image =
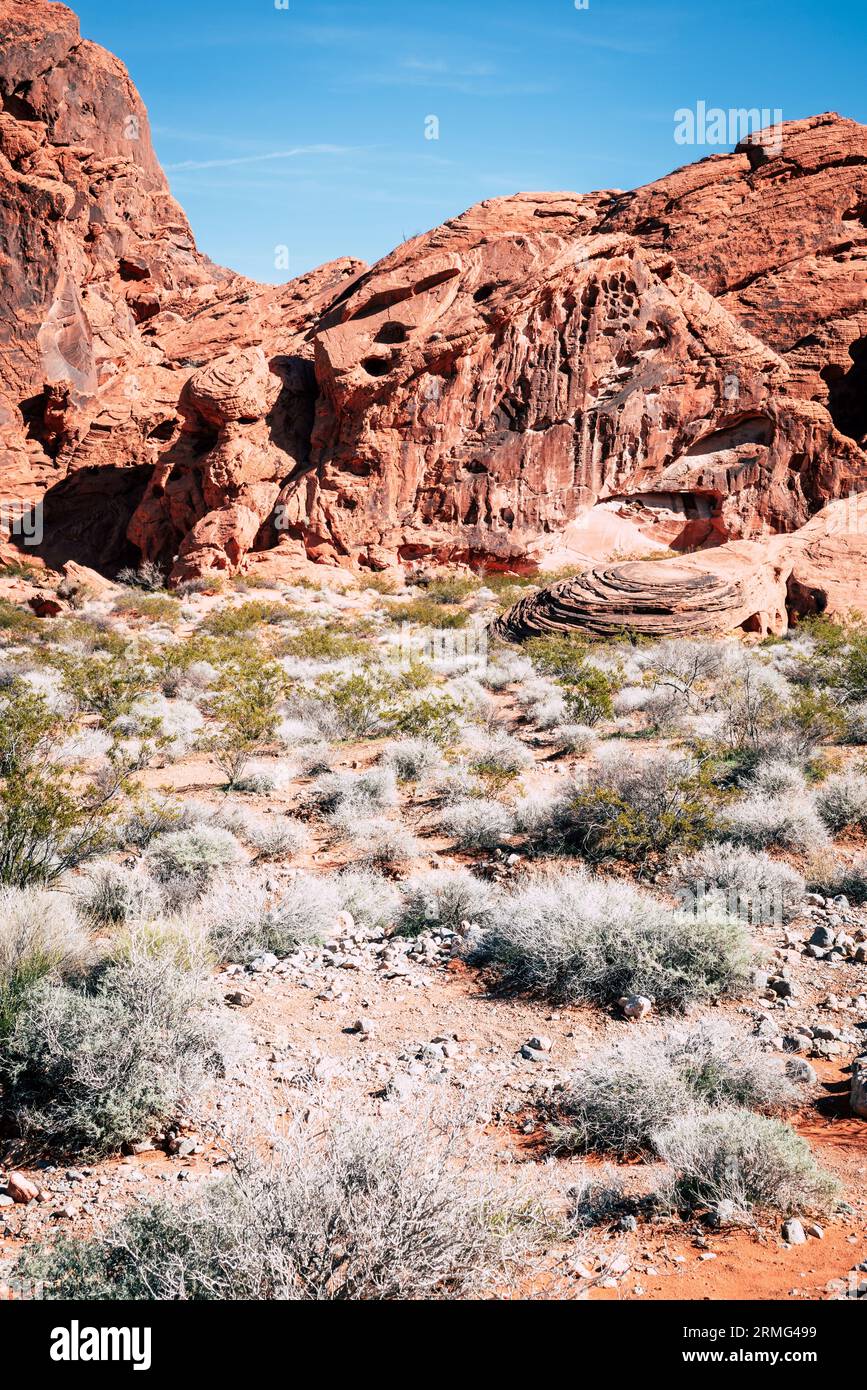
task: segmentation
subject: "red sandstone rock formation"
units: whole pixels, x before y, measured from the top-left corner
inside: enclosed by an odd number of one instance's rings
[[[0,0],[0,333],[0,446],[4,497],[45,498],[46,556],[110,567],[143,556],[171,567],[175,579],[240,568],[271,551],[288,565],[314,561],[379,568],[426,558],[481,560],[510,567],[583,562],[622,549],[701,549],[700,555],[658,564],[650,585],[635,571],[584,579],[569,600],[573,613],[619,603],[627,589],[652,608],[667,587],[673,610],[703,602],[731,623],[777,624],[779,583],[758,561],[831,502],[867,485],[867,129],[833,115],[788,124],[779,151],[754,136],[732,154],[709,158],[635,192],[525,194],[487,202],[399,248],[371,269],[340,260],[280,287],[264,287],[213,266],[199,252],[153,156],[145,112],[120,62],[80,38],[72,12],[43,0]],[[828,557],[810,560],[798,551],[805,593]]]

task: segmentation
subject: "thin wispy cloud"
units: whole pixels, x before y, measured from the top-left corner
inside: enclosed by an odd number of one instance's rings
[[[225,158],[217,158],[209,160],[188,160],[168,164],[163,167],[169,172],[187,172],[197,170],[243,166],[290,159],[312,155],[345,155],[359,152],[355,147],[331,145],[308,145],[285,150],[272,151],[264,153]]]
[[[347,86],[363,85],[373,87],[412,87],[452,92],[475,97],[503,97],[523,95],[539,95],[552,90],[552,83],[503,80],[497,68],[487,63],[463,63],[446,60],[423,60],[413,57],[403,60],[388,70],[380,69],[351,74],[342,85]]]

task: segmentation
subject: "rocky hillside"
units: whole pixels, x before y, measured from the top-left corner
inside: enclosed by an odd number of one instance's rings
[[[175,580],[245,567],[252,553],[284,572],[310,561],[380,570],[421,559],[478,561],[514,568],[554,567],[655,549],[698,550],[731,577],[728,546],[760,543],[759,569],[767,536],[790,537],[832,501],[865,488],[867,422],[867,129],[830,113],[790,124],[765,148],[760,135],[634,192],[530,193],[492,200],[403,245],[369,270],[351,260],[335,262],[280,287],[264,287],[213,266],[202,256],[154,158],[145,111],[120,62],[79,37],[75,16],[61,4],[0,0],[0,321],[4,342],[0,402],[5,497],[45,497],[46,557],[112,567],[144,557],[172,569]],[[761,610],[741,587],[724,617],[764,630],[785,624],[793,592],[808,607],[829,601],[821,584],[788,569]],[[614,587],[647,587],[641,574]],[[836,549],[824,570],[848,563]]]

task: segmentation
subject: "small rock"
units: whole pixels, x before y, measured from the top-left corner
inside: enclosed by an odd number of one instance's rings
[[[529,1038],[526,1045],[537,1051],[549,1053],[553,1047],[553,1040],[545,1035],[540,1035]]]
[[[250,1007],[254,1001],[254,996],[248,992],[241,990],[229,992],[225,996],[225,1003],[231,1007],[242,1008]]]
[[[815,928],[809,940],[809,945],[825,948],[829,948],[833,946],[835,942],[835,934],[833,930],[825,925],[820,925]]]
[[[39,1187],[23,1174],[17,1171],[13,1171],[8,1175],[6,1186],[7,1193],[15,1203],[25,1205],[37,1199],[39,1192]]]
[[[790,1245],[797,1245],[806,1243],[807,1237],[801,1221],[796,1218],[790,1218],[783,1223],[781,1230],[783,1239]]]
[[[634,1021],[640,1021],[651,1013],[653,1006],[653,1002],[649,997],[638,995],[633,995],[626,997],[622,997],[619,1001],[619,1006],[625,1017]]]
[[[805,1085],[814,1085],[818,1079],[816,1071],[804,1058],[792,1058],[786,1061],[785,1073],[790,1079]]]

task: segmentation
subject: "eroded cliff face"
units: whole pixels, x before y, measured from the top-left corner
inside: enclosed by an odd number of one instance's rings
[[[81,37],[71,9],[39,0],[0,0],[0,491],[4,501],[44,499],[45,553],[51,560],[76,559],[109,568],[145,556],[169,565],[183,548],[202,569],[234,567],[249,548],[284,479],[306,458],[316,390],[305,332],[360,264],[341,261],[281,288],[264,287],[216,266],[197,251],[185,214],[173,199],[153,153],[146,111],[121,62]],[[248,377],[254,424],[231,407],[232,372]],[[211,372],[215,398],[228,391],[226,410],[187,389],[192,377]],[[195,529],[213,509],[219,513],[201,533]]]
[[[753,545],[800,530],[827,502],[864,489],[867,476],[867,129],[830,114],[784,126],[780,151],[754,136],[734,153],[702,161],[634,192],[524,194],[487,202],[399,248],[371,269],[345,259],[278,287],[263,287],[212,265],[199,252],[154,158],[143,108],[120,62],[80,37],[71,11],[40,0],[0,0],[0,313],[4,349],[0,377],[3,495],[45,499],[46,556],[108,566],[145,557],[166,565],[177,579],[242,568],[267,552],[278,569],[309,561],[377,568],[420,560],[469,559],[510,566],[581,565],[619,550]]]

